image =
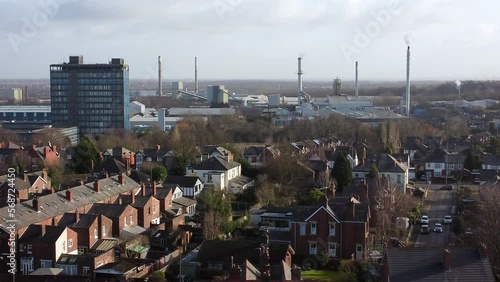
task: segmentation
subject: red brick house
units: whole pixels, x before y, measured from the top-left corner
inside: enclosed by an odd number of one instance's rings
[[[334,198],[330,202],[324,197],[320,206],[298,206],[286,208],[270,208],[260,214],[260,222],[261,230],[270,230],[270,241],[287,241],[292,246],[299,261],[323,253],[333,258],[346,258],[365,259],[367,251],[370,213],[368,204],[362,203],[351,197],[343,198]]]
[[[79,252],[86,253],[99,239],[103,239],[111,237],[112,224],[112,220],[103,215],[84,214],[72,213],[65,213],[61,219],[58,223],[58,226],[64,226],[68,227],[77,232],[78,236],[78,242],[77,244]]]
[[[97,203],[92,206],[88,212],[88,214],[103,215],[112,220],[113,223],[111,233],[113,237],[119,238],[121,234],[122,229],[127,226],[138,226],[138,213],[136,209],[129,205],[105,204]]]
[[[32,194],[38,194],[49,193],[51,190],[50,181],[45,170],[35,173],[27,173],[17,174],[14,183],[16,189],[16,193],[20,201],[28,200]],[[9,185],[10,182],[7,181],[7,175],[2,175],[0,178],[0,208],[6,205],[7,201]]]
[[[74,231],[66,227],[38,225],[31,225],[19,240],[19,250],[20,272],[26,275],[38,268],[46,268],[53,267],[53,263],[57,261],[62,254],[77,254],[77,233]]]
[[[94,277],[94,273],[95,269],[106,264],[110,263],[115,262],[115,256],[114,249],[109,249],[108,251],[101,253],[88,253],[75,255],[73,254],[64,254],[60,256],[59,260],[55,263],[55,267],[63,269],[63,274],[70,276],[85,276]]]

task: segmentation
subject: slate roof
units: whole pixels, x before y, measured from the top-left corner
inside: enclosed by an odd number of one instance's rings
[[[120,173],[125,173],[126,171],[126,165],[119,161],[113,158],[109,158],[105,160],[101,163],[101,164],[94,168],[93,173],[97,173],[99,174],[104,171],[108,173],[110,175],[116,175]]]
[[[31,241],[42,242],[51,243],[55,242],[58,238],[60,238],[63,232],[65,231],[66,227],[56,226],[49,226],[47,225],[45,230],[45,234],[40,237],[36,237],[31,239]]]
[[[114,147],[110,149],[106,149],[106,150],[102,152],[102,155],[107,152],[109,155],[115,158],[122,158],[126,155],[133,154],[133,152],[123,147]]]
[[[90,253],[85,253],[83,254],[74,255],[70,254],[61,254],[61,255],[57,261],[57,264],[65,264],[72,265],[87,266],[94,265],[94,259],[102,254]]]
[[[158,157],[162,157],[170,153],[171,154],[173,155],[173,151],[165,148],[161,148],[158,150],[155,148],[151,149],[144,149],[137,152],[142,154],[146,157],[152,157],[156,158]]]
[[[102,214],[111,219],[119,217],[125,210],[127,207],[127,205],[108,204],[100,203],[94,203],[90,209],[89,208],[88,214],[94,214],[98,215]]]
[[[478,248],[449,248],[451,261],[451,271],[444,271],[443,262],[444,252],[444,248],[428,247],[422,247],[420,248],[386,248],[385,253],[388,262],[390,281],[395,282],[402,281],[406,282],[417,281],[495,281],[490,263],[488,259],[482,260]]]
[[[196,176],[184,176],[170,175],[165,179],[164,183],[171,184],[177,184],[181,187],[193,187],[195,186],[197,181],[200,180],[201,183],[201,180]]]
[[[485,165],[500,165],[500,155],[483,155],[482,158],[482,164]]]
[[[245,156],[259,156],[264,152],[265,148],[265,146],[250,146],[252,147],[245,148],[243,154]]]
[[[394,157],[389,154],[385,153],[375,154],[370,156],[365,159],[365,162],[360,164],[353,169],[353,171],[358,171],[369,172],[371,168],[372,164],[375,164],[380,172],[404,173],[409,168],[405,164],[398,162]]]
[[[428,163],[444,163],[445,161],[445,156],[450,154],[444,150],[442,149],[435,149],[431,154],[430,156],[426,158],[425,162]]]
[[[196,204],[197,202],[198,201],[189,198],[183,197],[182,197],[172,200],[172,207],[175,208],[179,208],[179,206],[184,207],[188,207]]]
[[[236,167],[240,166],[240,164],[236,162],[232,161],[226,161],[225,159],[215,156],[217,157],[212,157],[197,164],[192,167],[193,169],[198,170],[205,170],[222,171],[226,171]]]
[[[347,217],[347,211],[349,207],[349,201],[352,197],[336,197],[329,200],[329,206],[333,211],[340,221],[344,221],[348,220]],[[369,203],[361,203],[357,202],[359,203],[355,203],[355,214],[354,221],[366,222],[369,217]]]
[[[87,214],[81,214],[80,213],[78,222],[72,226],[69,227],[71,227],[79,229],[88,229],[97,219],[99,215]]]
[[[36,212],[33,207],[33,200],[29,200],[16,205],[16,228],[19,229],[65,213],[74,211],[78,208],[84,207],[120,194],[129,192],[140,185],[124,174],[124,183],[122,186],[118,180],[118,176],[113,176],[109,178],[99,180],[101,192],[97,193],[94,191],[93,182],[71,188],[73,197],[73,201],[70,202],[66,200],[66,191],[60,191],[42,196],[38,197],[38,201],[41,207],[40,212]],[[9,225],[3,220],[9,218],[8,207],[0,208],[0,229],[7,231],[5,228]]]
[[[38,178],[41,178],[43,182],[48,183],[36,173],[31,173],[27,175],[27,181],[24,181],[24,174],[17,174],[17,175],[14,181],[15,187],[18,191],[30,188],[36,182]],[[7,174],[0,176],[0,187],[4,186],[4,185],[8,186],[9,182],[7,182],[8,178]],[[39,187],[40,191],[43,187]]]
[[[217,153],[221,155],[222,156],[231,154],[232,153],[228,150],[220,146],[208,145],[207,145],[199,148],[200,153],[204,155],[211,155],[215,153]]]
[[[224,263],[229,264],[231,260],[231,256],[233,257],[234,263],[239,264],[243,263],[247,260],[253,264],[259,264],[260,260],[260,242],[256,240],[204,240],[201,245],[197,256],[196,261],[201,262]],[[269,243],[270,264],[273,265],[280,263],[286,256],[288,249],[292,250],[292,254],[294,253],[288,243],[274,242]]]
[[[147,197],[140,196],[136,196],[135,199],[134,203],[130,204],[132,207],[137,208],[141,208],[145,206],[151,199],[151,196],[145,196]]]

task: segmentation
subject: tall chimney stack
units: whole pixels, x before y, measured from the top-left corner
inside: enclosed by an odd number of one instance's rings
[[[298,57],[298,93],[297,93],[299,102],[298,100],[299,105],[302,104],[303,81],[302,78],[303,73],[302,70],[302,57]]]
[[[161,56],[158,56],[158,96],[162,96],[163,95],[162,88],[162,63]]]
[[[355,66],[355,96],[358,97],[358,61],[356,61]]]
[[[407,49],[407,57],[406,76],[406,92],[405,96],[406,116],[410,117],[410,46],[408,46]]]
[[[198,94],[199,89],[198,86],[198,70],[197,57],[195,57],[195,94]]]

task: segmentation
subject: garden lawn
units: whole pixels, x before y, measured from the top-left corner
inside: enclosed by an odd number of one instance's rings
[[[350,276],[351,277],[355,279],[355,277],[356,277],[354,273],[349,274],[347,273],[330,270],[310,270],[306,271],[302,271],[301,274],[301,278],[304,280],[308,279],[322,281],[349,281]]]

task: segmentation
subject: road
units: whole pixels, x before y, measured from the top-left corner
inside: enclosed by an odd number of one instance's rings
[[[430,200],[429,210],[427,214],[429,217],[429,227],[431,230],[430,234],[419,234],[414,247],[439,246],[448,245],[451,229],[451,224],[443,224],[443,219],[445,215],[450,215],[453,204],[456,200],[456,185],[453,191],[439,190],[442,185],[429,185],[429,189],[431,190],[432,197]],[[434,224],[440,222],[443,226],[443,232],[439,233],[433,232]],[[420,224],[414,227],[420,229]]]

